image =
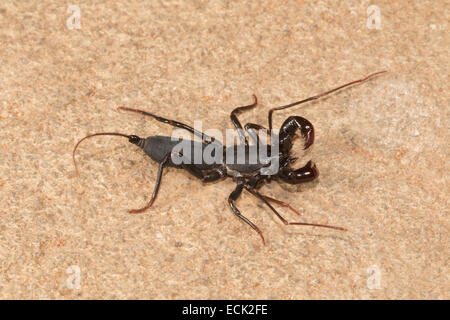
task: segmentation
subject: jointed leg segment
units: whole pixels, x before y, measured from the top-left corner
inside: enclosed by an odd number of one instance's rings
[[[246,223],[257,232],[260,236],[264,244],[265,244],[265,240],[263,235],[260,229],[253,223],[240,213],[239,209],[235,206],[235,202],[241,194],[244,187],[244,181],[240,180],[234,191],[230,194],[228,201],[230,206],[232,210],[235,215]]]
[[[170,158],[171,154],[170,153],[166,155],[164,159],[159,165],[156,182],[153,193],[151,199],[145,207],[138,209],[133,209],[129,210],[129,213],[135,214],[137,213],[141,213],[145,211],[151,207],[155,200],[160,186],[163,169],[164,167],[168,162]]]
[[[256,130],[265,130],[268,138],[269,135],[270,137],[270,132],[264,127],[260,125],[252,123],[247,123],[244,128],[249,135],[250,137],[256,145],[259,145],[260,141],[259,135],[256,132]]]
[[[243,145],[248,146],[248,142],[246,138],[244,133],[243,128],[237,116],[241,111],[247,110],[253,108],[257,105],[257,99],[256,95],[253,95],[254,101],[254,103],[250,105],[238,107],[233,110],[230,115],[231,120],[235,127],[238,132],[239,137]]]
[[[178,128],[181,128],[186,130],[201,138],[205,143],[209,143],[216,140],[214,138],[207,135],[187,125],[177,121],[164,118],[143,110],[125,107],[121,106],[117,109],[122,110],[129,111],[141,114],[147,116],[149,116],[160,122],[168,124]]]
[[[265,203],[275,214],[285,225],[299,225],[312,226],[329,228],[344,231],[346,231],[346,229],[339,227],[321,224],[304,223],[296,222],[289,222],[279,214],[275,208],[266,200],[265,196],[261,195],[257,190],[248,185],[243,186],[251,193]]]
[[[289,204],[284,202],[280,200],[275,199],[268,196],[263,195],[261,194],[262,197],[268,201],[271,202],[275,203],[283,207],[290,209],[290,210],[298,215],[300,215],[302,214],[290,205]]]

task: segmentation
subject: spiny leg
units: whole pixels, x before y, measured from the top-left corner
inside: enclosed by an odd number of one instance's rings
[[[313,96],[303,100],[299,101],[286,105],[270,109],[268,115],[269,130],[272,130],[272,113],[275,111],[286,109],[294,106],[314,100],[315,100],[327,95],[344,88],[354,84],[356,84],[364,82],[377,75],[387,72],[388,71],[380,71],[382,72],[377,72],[369,75],[364,78],[354,81],[348,83],[320,94]]]
[[[162,174],[164,166],[168,163],[169,159],[170,159],[171,153],[168,153],[164,158],[162,162],[159,165],[156,182],[153,193],[151,199],[145,207],[138,209],[133,209],[129,210],[129,213],[135,214],[137,213],[141,213],[145,211],[151,207],[155,200],[158,193],[161,181]]]
[[[256,190],[250,186],[246,185],[245,184],[245,188],[256,197],[263,201],[276,215],[285,225],[297,225],[312,226],[329,228],[344,231],[348,231],[344,228],[321,224],[304,223],[296,222],[289,222],[279,214],[275,208]]]
[[[265,240],[263,235],[260,229],[253,223],[240,213],[239,209],[235,206],[234,201],[236,201],[239,196],[241,195],[244,185],[242,180],[239,180],[237,185],[235,189],[230,195],[228,199],[229,205],[235,215],[246,223],[257,232],[260,236],[262,240],[264,245],[265,245]]]
[[[233,110],[230,115],[231,120],[233,124],[236,128],[238,132],[239,137],[243,145],[248,146],[248,143],[244,133],[243,128],[236,115],[245,110],[253,108],[257,105],[257,99],[256,95],[253,94],[254,102],[253,104],[245,106],[238,107]]]
[[[209,143],[215,141],[215,139],[187,125],[177,121],[164,118],[143,110],[125,107],[123,106],[119,106],[118,109],[121,110],[129,111],[137,113],[154,118],[155,120],[171,125],[175,127],[184,129],[188,131],[201,138],[204,142]]]

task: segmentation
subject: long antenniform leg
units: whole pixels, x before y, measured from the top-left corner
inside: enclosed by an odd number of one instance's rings
[[[381,71],[368,75],[367,77],[354,81],[348,83],[340,86],[331,90],[325,92],[308,98],[303,100],[299,101],[286,105],[270,109],[268,115],[269,130],[273,129],[272,128],[272,113],[275,111],[286,109],[294,106],[314,100],[315,100],[327,95],[344,88],[352,85],[364,82],[377,75],[388,72],[386,71]]]
[[[138,209],[133,209],[129,210],[129,213],[135,214],[137,213],[141,213],[145,211],[151,207],[155,200],[158,193],[161,182],[161,179],[164,166],[168,163],[169,159],[170,159],[171,153],[168,153],[164,158],[162,162],[159,165],[158,174],[157,172],[157,177],[153,193],[151,199],[145,207]]]
[[[262,240],[264,245],[265,245],[265,240],[263,235],[261,231],[257,226],[244,216],[240,213],[239,209],[235,206],[234,201],[236,201],[241,194],[244,187],[244,182],[241,180],[239,180],[237,185],[235,189],[230,195],[228,201],[230,206],[232,210],[235,215],[246,223],[257,232],[260,236]]]
[[[254,102],[253,104],[245,106],[238,107],[233,110],[230,115],[231,120],[238,132],[239,137],[243,145],[248,146],[248,142],[243,131],[243,128],[236,115],[245,110],[253,108],[258,105],[257,104],[257,99],[256,95],[253,94]]]
[[[181,128],[186,130],[201,138],[205,143],[209,143],[215,141],[215,139],[214,138],[199,131],[187,125],[177,121],[164,118],[143,110],[125,107],[123,106],[119,106],[118,109],[121,110],[129,111],[141,114],[147,116],[149,116],[160,122],[171,125],[175,127]]]
[[[269,203],[263,195],[262,195],[256,190],[250,186],[245,184],[245,188],[256,197],[263,201],[276,215],[285,225],[297,225],[312,226],[329,228],[344,231],[348,231],[344,228],[321,224],[304,223],[296,222],[289,222],[279,214],[275,208]]]

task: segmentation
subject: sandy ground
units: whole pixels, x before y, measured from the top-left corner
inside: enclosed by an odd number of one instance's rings
[[[0,298],[67,299],[87,298],[206,299],[254,298],[269,299],[401,299],[449,299],[449,86],[449,1],[248,1],[195,1],[104,1],[80,2],[80,28],[68,3],[56,1],[3,1],[0,5]],[[294,188],[274,183],[263,187],[262,192],[288,202],[303,213],[301,217],[279,208],[289,220],[326,223],[347,228],[348,232],[296,226],[287,227],[247,192],[237,203],[242,212],[262,229],[268,243],[264,247],[258,235],[233,215],[226,201],[235,184],[231,180],[205,185],[181,170],[169,169],[164,174],[160,194],[153,208],[144,214],[131,216],[126,209],[142,207],[152,193],[158,166],[122,137],[93,138],[80,146],[78,156],[80,176],[76,177],[71,156],[75,142],[86,134],[101,131],[116,131],[144,136],[171,133],[171,127],[134,114],[116,111],[119,105],[140,108],[191,124],[196,120],[203,120],[203,128],[230,129],[229,113],[234,107],[251,103],[253,93],[259,97],[259,107],[241,116],[242,122],[266,123],[267,111],[274,106],[290,103],[380,70],[390,70],[385,75],[307,105],[275,114],[276,128],[291,114],[304,116],[314,124],[317,133],[314,148],[303,161],[313,158],[322,174],[317,181]]]

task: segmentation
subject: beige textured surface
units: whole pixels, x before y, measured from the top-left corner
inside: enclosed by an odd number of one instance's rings
[[[366,25],[368,1],[249,1],[242,5],[232,1],[196,1],[97,1],[81,3],[81,30],[70,30],[66,27],[67,3],[56,1],[3,1],[0,5],[0,298],[171,298],[270,298],[274,299],[333,298],[449,298],[449,74],[449,1],[373,1],[381,10],[381,30],[369,30]],[[290,113],[305,116],[315,125],[317,137],[312,156],[321,171],[320,181],[303,185],[295,193],[275,183],[262,191],[287,201],[304,213],[300,219],[285,211],[286,218],[345,226],[348,232],[302,227],[287,228],[247,193],[237,202],[240,209],[262,229],[269,243],[264,248],[258,236],[232,214],[225,201],[234,186],[232,180],[205,186],[182,171],[171,169],[164,175],[160,195],[152,210],[142,215],[129,215],[126,209],[142,206],[152,192],[157,166],[123,139],[111,137],[92,139],[79,148],[80,177],[76,178],[70,156],[75,141],[89,132],[118,130],[143,136],[171,132],[171,128],[136,115],[116,112],[118,104],[141,108],[189,123],[201,119],[205,128],[231,128],[228,113],[236,106],[249,103],[254,92],[261,102],[260,108],[243,115],[240,119],[265,124],[268,108],[295,101],[385,68],[390,73],[301,108],[276,114],[276,128]],[[67,269],[71,264],[81,267],[81,289],[72,291],[66,287]],[[367,268],[375,264],[381,272],[381,288],[370,290],[367,285]]]

